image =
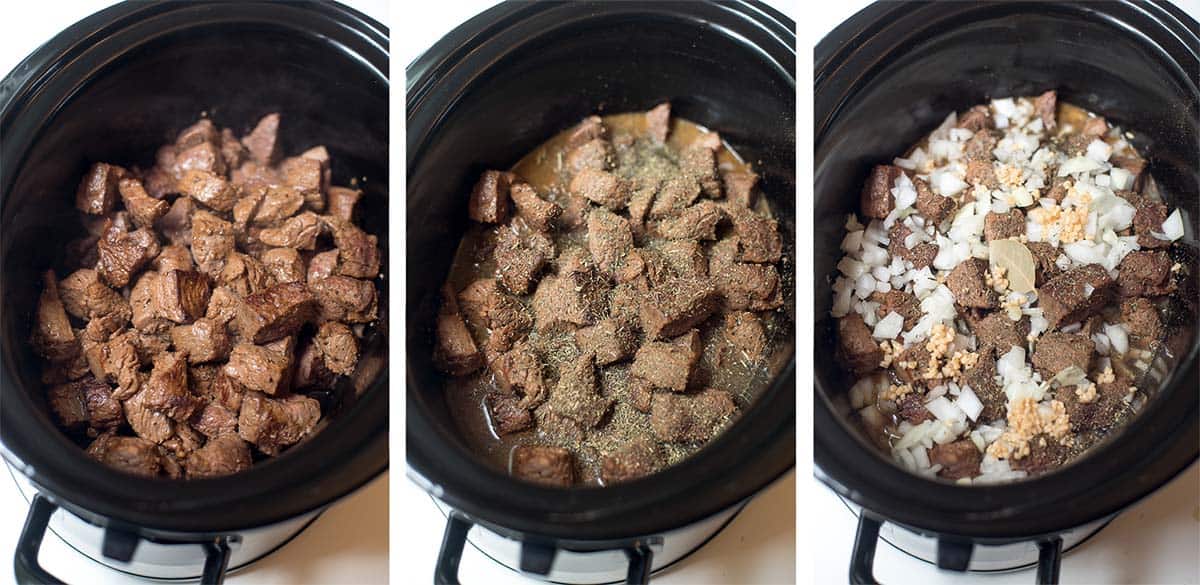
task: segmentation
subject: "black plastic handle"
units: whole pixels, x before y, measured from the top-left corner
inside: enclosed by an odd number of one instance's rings
[[[435,571],[434,581],[436,585],[459,585],[458,573],[462,555],[472,522],[457,512],[449,512]],[[623,549],[629,561],[626,579],[626,585],[644,585],[649,582],[653,561],[653,550],[644,542],[636,542],[630,546]],[[532,543],[522,543],[520,565],[522,571],[545,576],[550,571],[557,548]]]
[[[859,521],[853,548],[849,576],[849,580],[852,585],[879,585],[873,574],[873,565],[880,529],[884,520],[875,517],[864,510],[859,514]],[[1060,537],[1038,542],[1039,554],[1036,581],[1038,585],[1056,585],[1059,581],[1059,575],[1061,564],[1062,542]],[[937,566],[941,569],[963,572],[967,570],[974,546],[970,541],[939,538],[937,552]]]
[[[40,494],[36,494],[32,499],[25,523],[19,539],[14,557],[14,570],[17,583],[21,585],[65,585],[63,581],[46,571],[40,564],[38,558],[42,542],[51,517],[59,507]],[[227,570],[231,552],[227,540],[222,537],[205,544],[206,558],[201,581],[202,585],[222,585]],[[116,547],[109,541],[109,533],[105,533],[105,554],[111,553],[111,549],[118,548],[124,552],[119,554],[127,561],[131,558],[137,542]]]

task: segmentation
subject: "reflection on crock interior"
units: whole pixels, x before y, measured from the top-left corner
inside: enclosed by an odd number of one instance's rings
[[[1034,97],[996,99],[957,115],[952,112],[940,126],[891,165],[874,166],[862,191],[859,213],[847,217],[831,316],[838,318],[839,356],[857,380],[846,396],[857,422],[879,448],[912,473],[969,484],[1007,481],[1048,472],[1068,463],[1106,436],[1113,434],[1144,404],[1147,394],[1136,385],[1151,367],[1166,330],[1168,298],[1194,267],[1177,241],[1184,235],[1182,217],[1164,204],[1142,156],[1128,142],[1134,136],[1083,109],[1057,101],[1054,90]]]
[[[588,117],[530,152],[509,171],[485,171],[469,196],[470,227],[464,236],[444,288],[437,324],[436,365],[449,375],[444,396],[463,439],[488,464],[523,479],[556,486],[609,485],[646,475],[682,460],[723,431],[781,369],[791,352],[779,266],[786,261],[770,201],[759,192],[757,174],[713,132],[671,115],[666,102],[647,112]]]
[[[333,410],[351,402],[378,366],[359,362],[359,350],[379,312],[375,279],[381,275],[378,240],[355,225],[355,208],[362,194],[356,187],[331,186],[330,153],[321,145],[284,159],[277,138],[282,116],[272,112],[241,138],[203,118],[180,132],[175,141],[160,148],[151,168],[124,167],[95,161],[81,180],[75,198],[85,232],[68,244],[61,267],[45,271],[31,343],[42,358],[46,400],[57,423],[99,461],[123,471],[151,477],[198,478],[236,473],[313,435]]]

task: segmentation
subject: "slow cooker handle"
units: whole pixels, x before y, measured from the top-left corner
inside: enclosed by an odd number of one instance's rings
[[[64,585],[64,582],[46,571],[39,563],[38,556],[45,533],[52,515],[59,507],[39,493],[33,497],[16,549],[14,561],[14,570],[17,583],[21,585]],[[202,585],[221,585],[225,577],[231,550],[225,538],[217,538],[212,542],[205,544],[206,559],[201,580]],[[130,556],[135,547],[129,547]]]
[[[469,530],[475,524],[459,513],[452,511],[448,514],[447,522],[437,561],[434,581],[436,585],[459,585],[458,570]],[[652,567],[653,555],[651,548],[643,543],[637,543],[623,549],[629,561],[625,584],[630,585],[644,585],[648,582]],[[549,573],[557,549],[522,543],[521,548],[521,571],[544,575]]]
[[[879,585],[872,574],[876,547],[883,520],[863,510],[860,514],[852,555],[849,577],[851,585]],[[1061,564],[1062,540],[1058,537],[1038,542],[1039,554],[1036,577],[1037,585],[1056,585],[1059,581],[1059,572]],[[938,538],[937,564],[939,568],[958,571],[966,571],[974,544],[968,542]]]

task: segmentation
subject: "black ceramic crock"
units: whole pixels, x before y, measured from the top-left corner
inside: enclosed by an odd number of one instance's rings
[[[36,545],[56,505],[113,533],[158,540],[222,542],[224,536],[300,516],[329,505],[385,471],[387,464],[387,377],[386,366],[354,404],[345,408],[314,438],[237,476],[193,481],[153,480],[120,473],[95,462],[56,428],[46,410],[38,363],[28,343],[43,270],[61,265],[63,245],[80,231],[72,193],[91,161],[151,166],[156,148],[204,112],[218,124],[244,133],[265,113],[282,111],[281,139],[285,153],[323,143],[331,151],[334,184],[347,184],[352,177],[364,178],[364,229],[379,236],[381,249],[387,251],[388,144],[388,30],[366,16],[333,2],[128,2],[101,11],[68,28],[25,59],[0,84],[0,132],[3,136],[0,182],[2,205],[0,309],[0,433],[5,461],[32,480],[40,492],[17,558],[18,573],[39,582],[53,579],[37,566]],[[382,318],[364,351],[364,359],[386,359],[386,318]],[[206,582],[220,576],[216,566]]]
[[[473,18],[441,40],[407,68],[407,316],[407,457],[413,479],[457,511],[453,516],[531,545],[582,550],[627,547],[641,538],[684,526],[744,501],[794,465],[794,359],[729,430],[692,458],[645,479],[606,488],[550,489],[512,479],[475,458],[458,435],[442,398],[446,379],[431,366],[432,317],[455,250],[467,226],[466,197],[482,169],[509,167],[535,146],[589,114],[644,110],[669,99],[673,113],[716,130],[762,174],[762,186],[781,218],[781,228],[790,248],[794,238],[795,148],[795,42],[793,22],[756,2],[506,2]],[[458,555],[444,555],[438,579],[453,580]],[[447,536],[461,550],[464,530]]]
[[[815,55],[814,254],[815,323],[818,338],[833,336],[830,288],[846,214],[851,213],[871,165],[888,162],[937,126],[950,111],[960,111],[989,99],[1058,89],[1059,98],[1096,112],[1137,135],[1132,142],[1144,154],[1169,206],[1181,208],[1187,225],[1186,244],[1194,249],[1200,218],[1200,89],[1200,44],[1197,23],[1167,3],[1109,2],[924,3],[875,3],[849,19],[818,44]],[[1197,326],[1194,311],[1168,340],[1172,355],[1162,356],[1168,375],[1158,383],[1141,386],[1152,398],[1122,434],[1062,471],[1007,485],[967,487],[921,479],[886,460],[850,425],[831,399],[846,392],[851,382],[836,364],[818,357],[815,363],[814,457],[819,476],[840,495],[864,507],[851,573],[852,582],[870,582],[875,534],[883,520],[939,539],[939,567],[964,570],[974,545],[1029,540],[1040,542],[1044,553],[1038,577],[1051,581],[1058,572],[1057,534],[1114,515],[1165,484],[1198,458]],[[1196,304],[1194,282],[1183,304]]]

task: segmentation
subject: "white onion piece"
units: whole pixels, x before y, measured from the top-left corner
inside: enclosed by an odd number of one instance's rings
[[[1113,350],[1120,354],[1124,354],[1128,351],[1129,347],[1128,337],[1126,329],[1121,325],[1112,325],[1104,323],[1104,334],[1108,337]]]
[[[877,339],[893,339],[901,333],[903,326],[903,317],[894,311],[890,312],[876,323],[872,336]]]
[[[954,404],[965,413],[968,418],[974,423],[984,408],[981,402],[973,391],[969,386],[965,386],[960,389],[958,397]]]

